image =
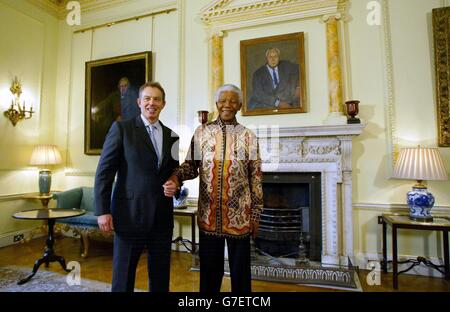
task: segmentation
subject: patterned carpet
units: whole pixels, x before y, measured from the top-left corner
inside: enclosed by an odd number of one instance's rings
[[[23,285],[17,285],[18,281],[28,276],[31,272],[31,268],[8,266],[0,267],[0,292],[111,292],[111,285],[106,283],[85,279],[81,278],[81,285],[74,285],[70,286],[66,281],[67,275],[48,271],[44,268],[40,268],[34,277],[29,281]]]

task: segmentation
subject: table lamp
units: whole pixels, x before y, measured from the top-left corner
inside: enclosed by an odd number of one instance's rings
[[[448,180],[448,175],[441,157],[437,148],[424,148],[419,146],[416,148],[402,148],[395,166],[393,176],[395,178],[417,180],[417,183],[413,186],[411,191],[407,193],[407,203],[410,210],[409,215],[411,220],[423,222],[432,222],[433,218],[430,212],[434,204],[435,200],[434,196],[429,192],[427,188],[422,182],[425,180]]]
[[[60,164],[62,161],[61,155],[58,149],[55,145],[36,145],[33,150],[30,161],[30,165],[41,166],[47,166]],[[39,191],[40,195],[49,195],[51,186],[51,171],[46,168],[42,168],[39,172]]]

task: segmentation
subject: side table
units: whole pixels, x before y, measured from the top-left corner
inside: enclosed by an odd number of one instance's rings
[[[431,222],[420,222],[411,220],[408,215],[388,214],[384,214],[378,217],[378,223],[383,225],[383,240],[382,244],[383,252],[383,259],[382,263],[383,271],[387,274],[387,225],[392,226],[392,257],[393,279],[393,288],[398,290],[398,275],[407,272],[413,267],[421,263],[422,263],[435,269],[442,273],[445,277],[445,279],[450,279],[449,256],[449,247],[448,232],[450,229],[450,216],[434,216],[433,221]],[[417,260],[409,260],[402,262],[398,262],[397,237],[398,229],[426,230],[433,231],[442,231],[443,235],[444,262],[444,266],[436,265],[422,257],[418,257]],[[413,263],[408,269],[398,272],[398,263]]]
[[[191,254],[195,254],[196,248],[196,225],[197,207],[189,207],[189,206],[185,208],[174,208],[174,216],[186,216],[191,218],[191,241],[187,240],[191,244],[191,248],[190,250]],[[171,242],[175,243],[181,241],[181,242],[186,241],[180,236],[178,237]]]
[[[86,210],[76,209],[69,209],[58,208],[54,209],[35,209],[18,212],[13,215],[13,218],[27,220],[48,220],[48,232],[44,254],[40,259],[36,260],[31,274],[27,277],[19,281],[18,284],[21,285],[29,281],[36,273],[40,266],[44,263],[48,266],[48,264],[55,261],[59,262],[65,271],[70,272],[67,268],[64,258],[55,254],[53,249],[54,241],[54,230],[55,220],[58,219],[74,217],[82,215],[86,213]]]

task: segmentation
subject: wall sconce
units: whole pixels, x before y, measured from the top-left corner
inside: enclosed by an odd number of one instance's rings
[[[23,119],[31,119],[33,112],[34,114],[32,106],[27,111],[24,100],[21,107],[20,103],[20,96],[22,92],[22,87],[16,76],[12,83],[10,90],[14,97],[8,110],[4,112],[4,116],[6,116],[12,123],[14,127],[17,123],[17,122]]]

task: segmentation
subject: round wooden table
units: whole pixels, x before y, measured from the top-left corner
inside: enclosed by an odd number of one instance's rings
[[[48,233],[44,255],[39,259],[35,263],[31,274],[18,282],[19,286],[29,281],[36,273],[40,266],[44,263],[48,266],[50,262],[59,262],[65,271],[70,272],[66,266],[65,259],[61,256],[56,255],[53,248],[54,242],[54,226],[57,219],[69,218],[83,215],[87,211],[80,209],[71,209],[57,208],[53,209],[35,209],[18,212],[13,215],[13,218],[27,220],[48,220]]]

